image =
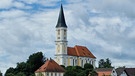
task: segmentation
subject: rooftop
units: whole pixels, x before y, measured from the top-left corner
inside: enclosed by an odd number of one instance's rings
[[[84,57],[97,58],[89,51],[90,50],[86,48],[88,47],[83,46],[79,46],[77,45],[73,47],[69,47],[67,48],[68,52],[67,52],[69,56],[79,56]]]
[[[63,68],[53,60],[51,59],[49,60],[48,60],[44,63],[46,64],[43,64],[40,68],[35,71],[36,72],[65,72],[64,68]]]

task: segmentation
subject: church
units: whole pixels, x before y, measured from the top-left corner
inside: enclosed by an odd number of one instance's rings
[[[79,45],[76,45],[72,47],[68,47],[67,34],[67,29],[68,31],[64,15],[63,7],[62,4],[60,10],[58,20],[56,27],[56,39],[55,44],[56,48],[55,52],[55,56],[54,60],[60,65],[64,65],[65,67],[70,66],[79,66],[83,67],[85,63],[89,63],[93,65],[95,68],[95,64],[96,58],[90,51],[87,47]]]
[[[95,68],[95,64],[96,58],[90,51],[87,47],[78,45],[76,45],[73,47],[68,47],[67,34],[67,26],[65,20],[64,13],[62,5],[61,6],[60,11],[57,24],[56,27],[56,37],[55,46],[56,44],[55,56],[54,60],[52,59],[46,61],[45,64],[43,64],[40,68],[35,71],[35,76],[64,76],[65,70],[66,69],[64,69],[59,65],[64,65],[65,67],[70,66],[79,66],[84,67],[85,62],[86,63],[89,63],[93,65],[94,69]]]

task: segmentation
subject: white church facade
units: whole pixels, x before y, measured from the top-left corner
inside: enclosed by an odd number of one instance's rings
[[[40,67],[35,71],[35,76],[64,76],[65,70],[66,69],[64,69],[59,65],[63,65],[67,67],[68,66],[79,66],[84,67],[85,62],[86,63],[89,63],[93,65],[95,68],[95,65],[96,57],[90,52],[88,48],[84,46],[76,45],[73,47],[68,47],[67,34],[67,26],[65,21],[63,9],[62,4],[61,7],[59,15],[58,22],[56,26],[56,42],[55,40],[56,45],[55,56],[54,60],[52,59],[48,60]]]
[[[61,7],[58,20],[56,27],[56,39],[55,44],[56,42],[55,46],[56,44],[55,59],[54,59],[59,65],[70,66],[79,66],[83,67],[85,63],[89,63],[93,65],[95,68],[95,65],[96,57],[92,54],[88,48],[84,46],[76,45],[73,47],[68,47],[67,34],[67,27],[64,15],[64,13],[62,5],[61,6]]]

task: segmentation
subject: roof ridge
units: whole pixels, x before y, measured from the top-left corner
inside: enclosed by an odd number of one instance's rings
[[[79,53],[77,47],[77,46],[74,47],[77,54],[79,57]]]
[[[47,63],[46,61],[46,69],[44,66],[45,69],[43,70],[47,70],[50,60],[49,59]]]

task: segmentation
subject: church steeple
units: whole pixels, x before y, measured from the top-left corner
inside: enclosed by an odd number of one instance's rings
[[[65,21],[63,9],[62,4],[61,7],[58,20],[56,27],[56,39],[55,44],[56,42],[55,46],[56,45],[55,57],[55,61],[61,65],[67,65],[66,61],[65,61],[67,57],[66,58],[67,54],[67,26]]]
[[[60,27],[64,27],[67,28],[67,26],[65,20],[63,9],[62,3],[61,6],[59,16],[58,21],[56,27],[56,28]]]

